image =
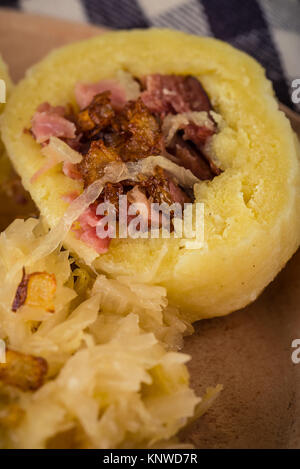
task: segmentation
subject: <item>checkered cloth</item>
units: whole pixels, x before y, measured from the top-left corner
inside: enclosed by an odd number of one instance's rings
[[[291,84],[294,78],[300,78],[300,62],[299,58],[300,40],[300,0],[0,0],[0,6],[19,8],[27,12],[54,16],[69,20],[90,22],[116,29],[144,28],[151,26],[172,28],[200,35],[213,36],[228,42],[253,56],[266,68],[268,77],[272,80],[279,100],[289,106],[296,109],[296,105],[291,102]]]

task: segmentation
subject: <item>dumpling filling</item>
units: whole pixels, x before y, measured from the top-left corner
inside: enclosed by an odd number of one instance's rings
[[[197,180],[211,180],[222,172],[209,153],[209,141],[219,128],[213,117],[213,109],[209,99],[201,84],[195,77],[189,76],[152,74],[136,79],[126,72],[119,72],[116,80],[103,80],[97,83],[77,83],[75,90],[77,109],[70,106],[52,106],[48,103],[42,103],[37,109],[32,119],[31,133],[35,140],[43,146],[43,152],[46,157],[45,164],[32,178],[33,183],[42,174],[58,163],[63,162],[62,170],[67,177],[82,180],[85,188],[103,176],[106,166],[112,163],[126,163],[137,162],[146,158],[162,155],[177,165],[191,171]],[[173,173],[157,164],[153,169],[151,174],[142,172],[133,180],[129,179],[118,182],[107,182],[98,200],[94,203],[82,214],[73,227],[76,236],[92,247],[99,253],[105,253],[108,249],[110,241],[110,232],[102,239],[97,236],[96,228],[102,217],[96,214],[97,205],[102,202],[108,202],[114,206],[117,219],[120,195],[127,195],[128,205],[135,203],[143,204],[145,208],[143,212],[149,226],[151,222],[150,207],[152,203],[180,204],[183,208],[185,203],[194,202],[193,187],[183,186]]]

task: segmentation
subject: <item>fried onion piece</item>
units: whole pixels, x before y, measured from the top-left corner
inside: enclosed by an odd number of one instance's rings
[[[82,161],[78,166],[78,168],[84,180],[85,186],[86,187],[93,183],[95,181],[103,176],[104,172],[104,168],[110,163],[114,161],[121,161],[121,159],[118,155],[115,149],[111,147],[107,147],[102,140],[94,140],[91,144],[90,148],[88,152],[84,157]]]
[[[54,306],[53,301],[56,290],[56,279],[54,274],[50,274],[46,272],[36,272],[26,275],[25,268],[23,268],[23,274],[22,279],[18,286],[12,307],[12,311],[16,312],[21,306],[25,304],[29,306],[44,308],[47,312],[54,312]]]
[[[0,380],[4,382],[6,385],[10,385],[18,388],[24,391],[33,391],[42,386],[46,373],[47,375],[48,366],[47,361],[43,358],[30,355],[7,349],[6,354],[6,363],[0,363]]]
[[[54,274],[50,274],[46,272],[36,272],[29,275],[27,295],[26,299],[25,304],[31,306],[35,306],[45,308],[49,312],[54,312],[54,308],[53,301],[56,290],[56,279]]]
[[[105,92],[97,94],[92,101],[86,108],[79,112],[77,119],[77,124],[81,132],[87,133],[91,136],[109,125],[115,115],[115,113],[112,107],[110,97],[111,93],[109,91],[105,91]]]
[[[23,266],[23,272],[21,281],[18,286],[16,292],[12,306],[12,311],[15,312],[25,303],[27,295],[28,278],[25,271],[25,269]]]

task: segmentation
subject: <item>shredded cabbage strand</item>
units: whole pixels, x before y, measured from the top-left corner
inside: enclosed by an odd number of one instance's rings
[[[190,170],[180,166],[173,162],[167,158],[161,155],[156,156],[151,156],[137,162],[127,163],[127,168],[134,178],[136,178],[138,174],[142,173],[145,174],[152,174],[156,166],[158,166],[166,170],[172,174],[181,186],[190,188],[195,184],[201,182]]]
[[[56,226],[53,227],[45,237],[44,242],[37,247],[23,262],[17,263],[8,275],[12,277],[25,265],[33,263],[39,259],[52,253],[64,240],[71,228],[73,223],[82,215],[89,206],[99,198],[107,182],[116,183],[128,179],[136,181],[139,174],[152,174],[155,168],[159,166],[168,171],[176,178],[178,183],[184,187],[191,187],[200,180],[194,176],[191,171],[177,165],[163,156],[160,155],[156,156],[151,156],[137,162],[122,163],[116,162],[111,163],[106,166],[103,177],[95,181],[85,189],[83,193],[72,202]]]

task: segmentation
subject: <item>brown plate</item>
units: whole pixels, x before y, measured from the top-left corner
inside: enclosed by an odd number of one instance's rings
[[[298,252],[288,264],[284,270],[265,291],[256,302],[246,308],[227,317],[201,321],[196,326],[196,333],[186,340],[184,351],[193,356],[189,366],[191,373],[193,386],[200,395],[204,392],[206,387],[222,383],[225,387],[215,405],[185,433],[184,438],[199,448],[300,448],[300,411],[299,400],[300,378],[300,365],[294,365],[291,360],[291,343],[293,339],[300,337],[300,252]],[[14,80],[21,78],[26,68],[44,56],[50,49],[72,41],[103,33],[104,29],[4,10],[0,10],[0,36],[1,52],[8,63]],[[298,115],[288,109],[287,113],[298,132],[300,119]]]

